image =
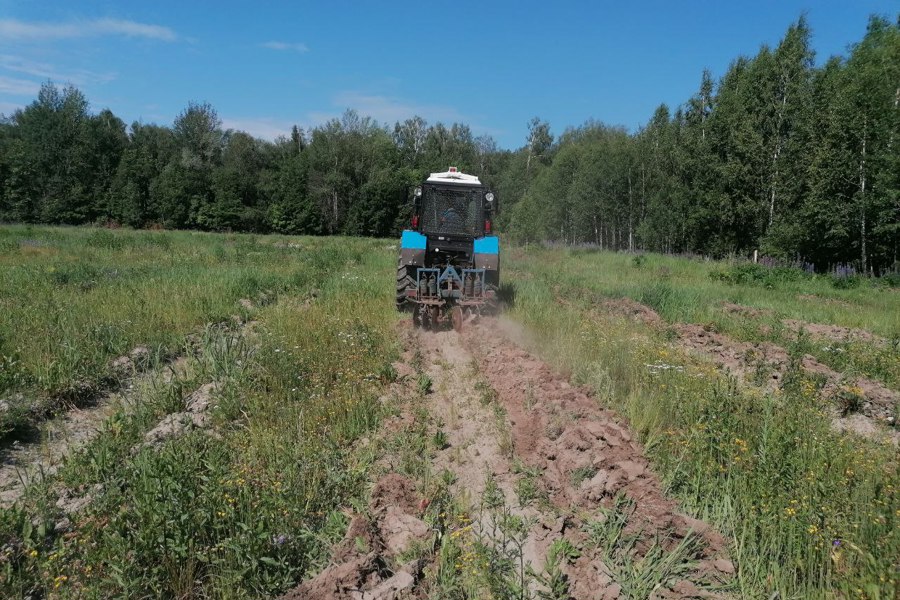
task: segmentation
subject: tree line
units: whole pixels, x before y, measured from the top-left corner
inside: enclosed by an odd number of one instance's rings
[[[706,70],[695,95],[673,110],[662,104],[637,132],[591,120],[554,137],[548,122],[533,118],[521,148],[502,150],[490,136],[475,136],[467,124],[430,124],[418,116],[390,126],[350,111],[328,123],[268,142],[239,131],[225,130],[212,105],[191,103],[169,127],[136,123],[129,126],[107,109],[94,115],[80,90],[45,84],[32,104],[0,121],[0,220],[39,223],[117,223],[133,227],[197,228],[202,230],[395,236],[408,218],[409,190],[429,173],[453,166],[478,175],[493,188],[502,206],[498,226],[513,239],[594,245],[615,250],[647,250],[720,256],[758,251],[778,259],[811,263],[821,270],[849,263],[864,273],[897,270],[900,239],[900,23],[872,16],[864,38],[844,56],[835,56],[816,68],[808,23],[802,17],[792,24],[776,47],[763,46],[755,56],[737,58],[718,81]]]

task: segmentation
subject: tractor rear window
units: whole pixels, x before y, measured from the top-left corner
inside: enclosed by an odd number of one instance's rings
[[[456,235],[474,236],[478,234],[479,217],[481,211],[482,190],[478,189],[471,190],[459,189],[437,188],[429,186],[423,190],[422,209],[422,230],[429,233]]]

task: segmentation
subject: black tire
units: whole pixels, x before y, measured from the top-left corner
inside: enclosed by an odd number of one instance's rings
[[[407,301],[407,290],[415,290],[415,281],[409,272],[406,265],[399,264],[397,269],[396,292],[396,306],[398,311],[407,311],[411,309],[413,303]]]

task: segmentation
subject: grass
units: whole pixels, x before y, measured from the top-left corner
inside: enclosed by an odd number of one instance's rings
[[[0,435],[35,422],[63,406],[88,402],[118,381],[109,361],[139,346],[146,346],[156,358],[168,358],[181,351],[188,336],[208,323],[223,322],[248,310],[235,303],[242,298],[258,304],[273,303],[282,292],[310,291],[318,280],[347,261],[360,262],[369,245],[355,241],[342,248],[337,243],[308,239],[288,245],[285,238],[238,235],[229,236],[183,232],[130,232],[71,228],[5,227],[0,229],[0,242],[6,250],[0,254],[0,397],[11,407],[0,416]]]
[[[280,593],[325,563],[330,543],[343,534],[345,520],[340,510],[362,494],[373,457],[357,449],[356,440],[378,425],[383,409],[377,394],[395,353],[391,291],[379,284],[396,259],[382,241],[294,239],[302,248],[280,247],[284,239],[270,238],[15,228],[4,236],[47,241],[45,261],[118,268],[135,276],[101,281],[88,290],[52,282],[33,255],[4,256],[3,277],[51,294],[55,305],[68,304],[70,310],[42,313],[29,306],[13,306],[17,319],[27,315],[29,331],[57,335],[57,344],[34,345],[7,319],[2,324],[18,352],[18,393],[51,394],[83,376],[101,381],[108,358],[140,343],[189,357],[187,368],[172,381],[153,375],[136,393],[135,403],[121,407],[86,448],[71,456],[58,474],[31,486],[19,507],[0,511],[0,537],[7,541],[0,559],[0,595],[7,597],[254,597]],[[216,383],[211,431],[196,429],[155,446],[143,445],[144,434],[166,415],[184,409],[184,397],[208,381]],[[93,500],[66,523],[56,503],[61,488],[76,496],[89,494]],[[79,360],[48,379],[42,360],[54,361],[57,352],[75,352],[92,366],[85,369]],[[111,344],[97,349],[83,323],[116,328],[117,336]],[[229,316],[239,311],[256,322],[241,329]],[[150,247],[142,244],[156,234],[170,241]],[[250,297],[257,307],[241,308],[236,300]],[[100,249],[90,245],[92,239],[106,240]]]
[[[539,353],[593,387],[602,401],[627,416],[668,487],[694,514],[712,521],[734,539],[740,589],[744,597],[831,597],[836,591],[843,597],[893,598],[898,588],[897,559],[900,554],[900,498],[895,447],[834,433],[818,392],[819,383],[795,368],[777,394],[742,389],[707,365],[675,349],[665,332],[596,309],[598,298],[627,296],[654,307],[667,321],[705,322],[726,301],[770,309],[791,318],[865,328],[886,336],[895,334],[900,313],[900,297],[887,290],[836,289],[828,282],[813,278],[786,282],[773,289],[710,279],[708,273],[723,266],[648,255],[638,267],[626,255],[540,250],[512,253],[505,275],[516,287],[516,303],[511,315],[535,333]],[[814,294],[822,300],[808,308],[796,300],[799,294]],[[683,367],[660,371],[647,366],[661,363]]]
[[[434,384],[422,371],[422,354],[414,356],[412,424],[384,443],[365,444],[393,404],[383,400],[384,384],[398,377],[390,362],[397,355],[391,285],[396,251],[385,241],[26,227],[0,227],[0,435],[7,439],[69,405],[88,401],[124,383],[110,362],[140,345],[150,349],[147,374],[89,444],[71,456],[58,472],[30,485],[20,505],[0,511],[0,595],[7,597],[182,597],[239,598],[277,595],[323,567],[347,524],[344,508],[362,505],[367,481],[385,465],[414,478],[432,500],[425,518],[436,533],[432,547],[418,549],[434,562],[423,584],[434,598],[517,597],[537,581],[550,597],[566,595],[562,566],[588,547],[556,546],[542,573],[528,572],[521,556],[526,524],[489,485],[481,506],[497,529],[479,536],[471,525],[471,511],[450,493],[452,475],[431,473],[430,457],[447,443],[442,424],[435,424],[424,403]],[[743,389],[707,364],[677,350],[670,332],[598,311],[598,301],[626,296],[655,308],[666,322],[703,322],[739,340],[780,342],[795,354],[810,353],[845,374],[867,375],[897,390],[900,295],[865,283],[844,289],[826,278],[767,273],[724,277],[734,266],[648,255],[640,259],[613,253],[515,248],[504,258],[505,291],[516,291],[509,316],[528,326],[536,352],[594,389],[599,399],[628,417],[665,484],[693,514],[712,521],[732,540],[740,594],[750,598],[895,598],[897,591],[900,520],[896,448],[833,433],[815,381],[795,367],[776,394]],[[629,507],[618,506],[584,532],[623,582],[623,595],[640,597],[663,580],[675,576],[694,552],[689,539],[676,553],[649,553],[645,562],[631,560],[623,530]],[[156,444],[145,444],[145,435],[170,414],[182,412],[192,391],[214,382],[208,428],[195,428]],[[779,325],[786,318],[863,328],[890,340],[886,346],[861,341],[825,345]],[[536,474],[521,465],[516,492],[521,503],[543,501]],[[61,497],[91,497],[85,508],[65,518],[56,501]],[[476,379],[476,393],[505,422],[494,393]],[[772,311],[758,315],[726,313],[723,301]],[[163,376],[176,355],[185,359],[174,377]],[[513,459],[511,440],[501,442]]]
[[[577,297],[584,299],[591,295],[602,297],[629,297],[652,307],[667,321],[706,322],[720,314],[722,302],[727,302],[773,311],[782,317],[865,329],[886,338],[900,338],[900,294],[894,289],[865,282],[852,289],[837,289],[828,276],[800,276],[774,277],[761,284],[722,281],[714,276],[734,267],[725,263],[647,254],[636,264],[633,256],[609,252],[552,250],[530,247],[526,256],[533,267],[526,270],[525,276],[538,276],[546,285],[566,284]],[[526,255],[519,251],[508,255],[519,266]],[[518,281],[511,272],[507,282]]]

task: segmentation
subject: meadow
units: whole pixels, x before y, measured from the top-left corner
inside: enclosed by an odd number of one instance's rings
[[[436,434],[425,427],[380,445],[367,443],[397,409],[384,395],[398,375],[392,364],[404,349],[392,296],[396,249],[392,240],[264,236],[17,226],[0,228],[0,430],[4,452],[77,407],[86,410],[127,389],[95,436],[70,455],[58,471],[32,481],[16,504],[0,509],[0,595],[7,597],[260,597],[280,594],[322,569],[348,524],[347,508],[364,506],[373,471],[389,447],[424,478]],[[893,598],[897,595],[900,518],[896,446],[886,437],[869,438],[833,429],[834,403],[823,396],[824,381],[803,369],[800,357],[809,354],[843,375],[867,377],[896,392],[900,378],[900,293],[888,286],[748,268],[744,265],[658,256],[529,247],[506,251],[502,276],[512,295],[504,317],[523,326],[522,344],[592,391],[599,402],[625,415],[671,495],[689,512],[712,523],[727,537],[737,571],[734,595],[756,598]],[[780,344],[794,359],[775,389],[736,379],[679,342],[679,324],[698,324],[737,342]],[[441,584],[453,579],[456,556],[448,541],[436,551],[432,597],[472,597]],[[789,319],[867,331],[872,335],[827,342],[784,324]],[[614,310],[623,297],[656,313],[658,323]],[[115,361],[145,347],[124,372]],[[896,419],[875,424],[886,436],[896,429]],[[426,395],[431,382],[420,375],[414,385]],[[177,417],[184,426],[159,429]],[[194,406],[204,390],[202,414]]]

